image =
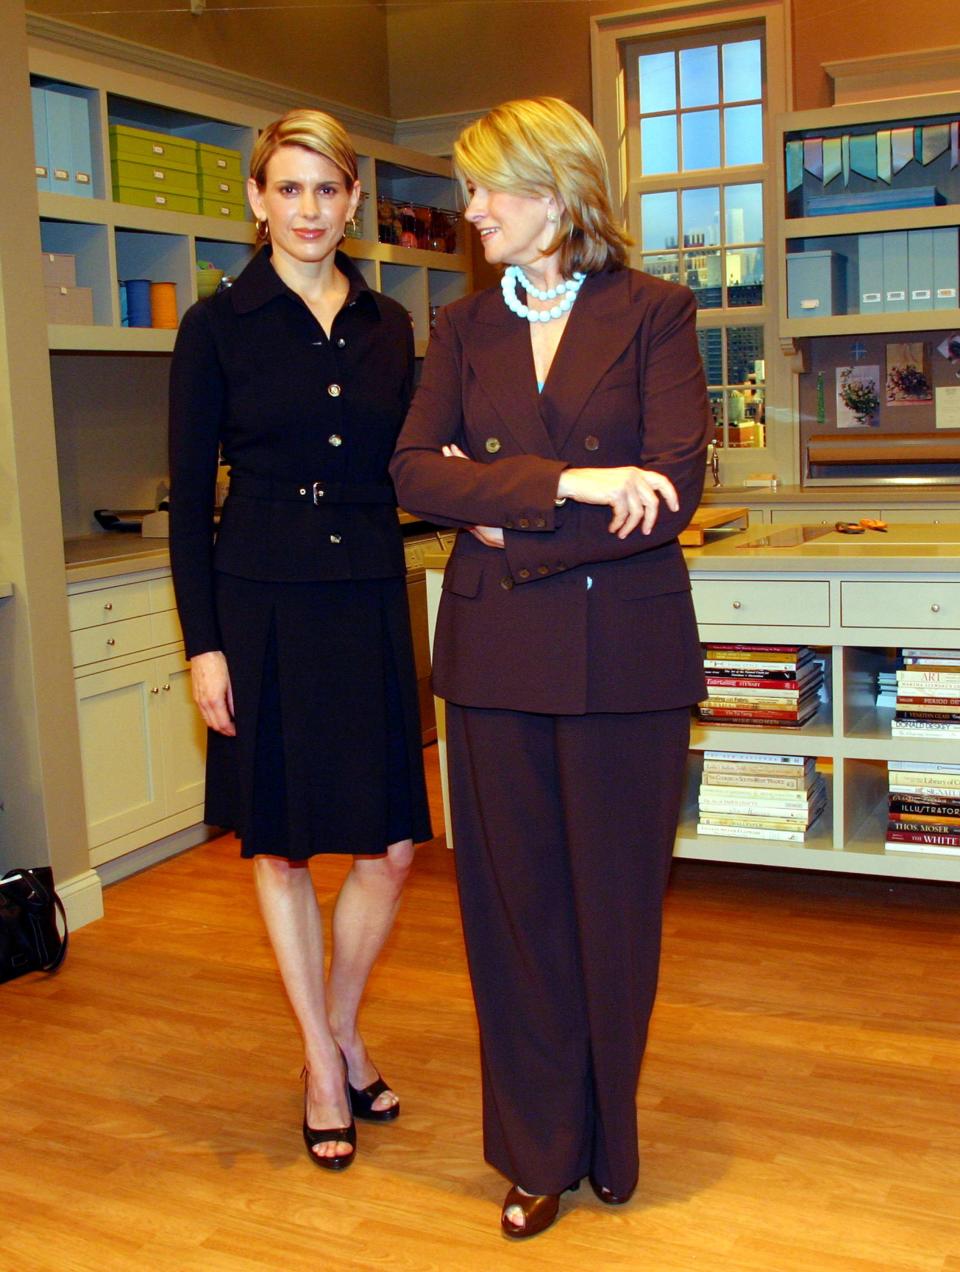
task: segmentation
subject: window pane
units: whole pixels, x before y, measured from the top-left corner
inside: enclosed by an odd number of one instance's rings
[[[672,51],[654,54],[642,55],[639,59],[639,77],[640,109],[643,114],[676,109],[675,55]]]
[[[641,167],[643,175],[677,172],[678,166],[676,116],[646,118],[641,120]]]
[[[711,386],[722,384],[722,331],[717,328],[703,328],[698,330],[697,335],[701,358],[707,382]]]
[[[734,43],[724,44],[722,50],[723,72],[723,97],[725,102],[732,102],[758,99],[762,96],[761,75],[760,40],[749,40]]]
[[[680,51],[680,69],[681,107],[686,108],[717,104],[719,99],[718,61],[717,56],[718,50],[715,45],[701,48],[685,49]]]
[[[731,108],[724,111],[725,166],[732,166],[759,163],[763,161],[762,108],[759,104]]]
[[[726,186],[724,199],[726,211],[726,241],[731,244],[763,242],[763,214],[762,197],[763,189],[760,183]]]
[[[724,445],[723,425],[724,411],[724,394],[722,390],[714,390],[709,392],[709,400],[714,426],[714,441],[718,447]]]
[[[666,248],[676,248],[678,244],[678,218],[676,193],[672,191],[641,196],[641,248],[645,251],[654,251]]]
[[[723,289],[721,283],[719,251],[684,252],[683,269],[683,280],[695,293],[699,308],[720,308],[723,302]]]
[[[707,110],[681,116],[682,138],[683,170],[688,171],[710,168],[718,168],[720,164],[719,129],[719,112],[715,110]]]
[[[726,252],[726,262],[728,293],[728,305],[732,307],[763,304],[764,262],[763,250],[759,248],[747,248]]]
[[[679,261],[678,253],[662,253],[642,256],[641,269],[650,274],[674,282],[680,282]]]
[[[749,376],[755,374],[756,363],[764,358],[763,328],[759,326],[744,326],[727,328],[727,383],[731,385],[746,384]]]
[[[720,202],[719,186],[684,191],[682,195],[683,246],[719,246]]]

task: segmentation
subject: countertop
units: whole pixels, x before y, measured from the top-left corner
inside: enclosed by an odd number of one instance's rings
[[[883,485],[819,486],[782,485],[773,490],[770,486],[748,487],[734,483],[713,487],[708,473],[702,499],[703,505],[722,504],[775,506],[779,504],[838,505],[853,505],[871,507],[887,507],[905,505],[960,503],[960,485],[925,486]]]
[[[64,546],[67,582],[69,583],[155,569],[169,569],[168,541],[164,539],[144,538],[137,533],[101,532],[66,540]]]
[[[802,525],[757,526],[723,537],[698,548],[684,548],[684,555],[691,572],[814,573],[821,571],[877,574],[892,573],[939,574],[956,571],[960,582],[960,525],[891,524],[887,532],[865,531],[864,535],[847,535],[832,531],[806,541]],[[427,569],[443,569],[448,554],[437,550],[425,554],[424,564]],[[806,527],[806,534],[813,534],[823,527]]]

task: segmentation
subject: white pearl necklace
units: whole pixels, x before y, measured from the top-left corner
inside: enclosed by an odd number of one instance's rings
[[[553,288],[541,290],[530,283],[519,266],[511,265],[505,270],[501,283],[504,301],[509,310],[519,317],[527,319],[530,323],[547,322],[560,317],[571,309],[585,277],[583,273],[575,272],[570,280],[560,282]],[[519,300],[517,293],[517,285],[524,288],[528,295],[540,300],[553,300],[560,297],[559,302],[548,309],[534,310]]]

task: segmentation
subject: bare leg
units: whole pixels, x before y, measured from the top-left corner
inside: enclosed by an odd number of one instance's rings
[[[315,1129],[348,1126],[351,1110],[346,1106],[341,1059],[328,1022],[323,975],[324,969],[322,919],[308,865],[273,856],[257,856],[254,860],[254,876],[259,903],[287,994],[303,1035],[308,1078],[306,1113],[308,1125]],[[351,1146],[343,1140],[318,1145],[312,1150],[319,1156],[339,1156],[351,1153]]]
[[[333,916],[333,949],[327,988],[327,1009],[330,1028],[347,1059],[351,1084],[359,1090],[376,1080],[377,1073],[358,1030],[357,1019],[361,1000],[370,971],[390,932],[398,908],[403,886],[413,860],[414,852],[411,839],[391,844],[383,857],[356,858],[340,890]],[[381,1094],[372,1105],[375,1110],[386,1109],[398,1102],[395,1093],[388,1091]]]

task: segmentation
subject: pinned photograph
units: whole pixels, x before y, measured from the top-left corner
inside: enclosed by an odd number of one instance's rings
[[[852,367],[836,367],[836,395],[837,429],[877,425],[879,418],[880,400],[878,388],[880,381],[880,370],[878,366],[859,365]]]
[[[923,342],[889,343],[886,348],[887,369],[886,388],[886,406],[907,406],[931,402],[933,398],[931,378],[926,360],[926,350]]]

